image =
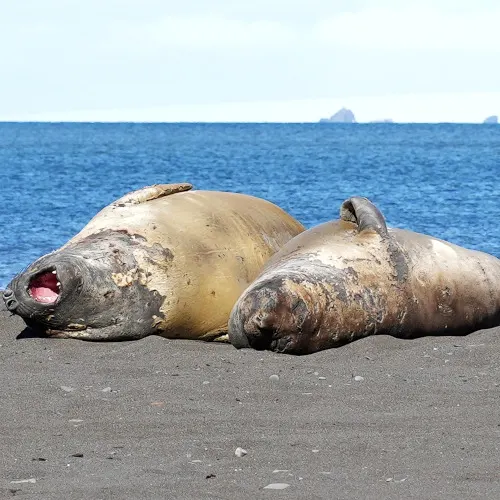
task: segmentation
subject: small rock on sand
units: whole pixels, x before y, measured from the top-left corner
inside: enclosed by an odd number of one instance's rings
[[[280,490],[288,488],[290,485],[286,483],[271,483],[264,487],[264,489],[269,489]]]

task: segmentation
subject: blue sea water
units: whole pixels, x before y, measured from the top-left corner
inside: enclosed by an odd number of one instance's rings
[[[500,212],[498,175],[500,171],[500,126],[440,124],[436,125],[364,124],[141,124],[0,123],[0,290],[19,271],[40,256],[60,246],[81,229],[98,210],[127,192],[150,184],[187,181],[202,189],[242,192],[265,198],[281,206],[309,227],[337,217],[341,201],[353,195],[366,195],[382,210],[389,225],[431,234],[466,247],[485,251],[500,257]]]

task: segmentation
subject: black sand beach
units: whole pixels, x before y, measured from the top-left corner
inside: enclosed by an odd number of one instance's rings
[[[171,341],[156,337],[131,342],[101,343],[40,338],[17,338],[25,326],[21,320],[0,309],[1,440],[0,467],[0,497],[40,499],[319,499],[500,499],[500,369],[500,329],[481,331],[465,337],[426,338],[407,342],[387,337],[369,338],[338,349],[300,357],[253,351],[238,351],[230,345],[185,341]],[[248,452],[244,457],[234,455],[239,446]],[[264,488],[278,483],[283,489]]]

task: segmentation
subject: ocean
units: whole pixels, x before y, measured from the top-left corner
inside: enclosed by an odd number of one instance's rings
[[[388,225],[426,233],[472,249],[478,249],[500,257],[500,210],[498,180],[500,169],[500,125],[418,124],[190,124],[0,123],[0,201],[0,289],[4,288],[14,275],[40,256],[59,247],[80,230],[98,210],[129,191],[154,183],[190,182],[198,189],[242,192],[265,198],[279,205],[309,227],[338,217],[340,205],[349,196],[360,195],[370,198],[385,215]]]

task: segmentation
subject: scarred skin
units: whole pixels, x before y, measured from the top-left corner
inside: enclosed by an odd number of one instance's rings
[[[103,209],[76,235],[61,248],[40,258],[12,280],[4,294],[4,299],[9,310],[21,316],[29,326],[54,337],[70,337],[88,340],[114,340],[142,338],[152,333],[171,338],[224,340],[230,311],[242,291],[253,281],[269,258],[292,238],[305,229],[301,224],[277,206],[262,199],[235,193],[191,190],[192,185],[186,183],[150,186],[128,194]],[[58,283],[59,295],[55,303],[43,304],[34,298],[33,285],[41,277],[51,276],[53,271]]]
[[[340,220],[328,222],[304,232],[293,239],[270,259],[259,276],[242,295],[232,310],[229,325],[229,339],[236,348],[250,347],[292,354],[305,354],[336,347],[370,335],[385,334],[401,338],[414,338],[427,335],[462,335],[500,324],[500,260],[488,254],[463,248],[433,237],[405,230],[387,228],[384,218],[378,209],[366,198],[354,197],[342,203]]]

